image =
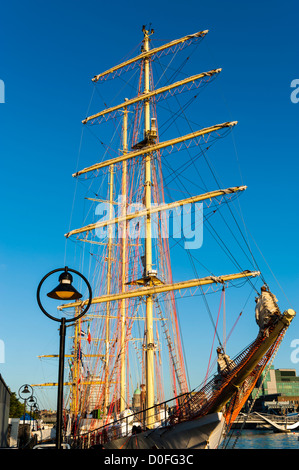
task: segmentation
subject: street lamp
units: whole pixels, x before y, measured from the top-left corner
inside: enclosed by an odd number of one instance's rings
[[[26,435],[25,430],[25,423],[26,407],[26,403],[33,395],[33,388],[28,384],[23,384],[19,389],[18,394],[20,398],[24,401],[24,406],[23,425],[23,430],[22,435],[24,440]]]
[[[62,441],[62,413],[63,393],[64,371],[65,339],[66,327],[66,323],[75,321],[84,316],[91,304],[92,298],[92,292],[91,287],[87,279],[78,271],[66,267],[64,268],[59,268],[51,271],[43,277],[38,286],[37,293],[37,301],[40,308],[44,314],[52,320],[60,322],[60,337],[59,360],[58,385],[57,402],[57,418],[56,441],[56,448],[60,450]],[[41,288],[47,278],[53,274],[62,271],[59,277],[59,285],[47,294],[47,296],[52,299],[59,300],[78,300],[83,296],[72,286],[73,278],[70,272],[77,274],[85,283],[88,289],[89,297],[86,305],[79,315],[66,319],[65,317],[57,318],[48,313],[43,306],[40,299],[40,294]]]
[[[60,300],[79,300],[82,296],[74,287],[72,284],[73,278],[69,271],[67,267],[65,267],[63,272],[59,277],[59,283],[57,287],[47,294],[47,296],[53,299]]]
[[[20,398],[24,401],[24,413],[23,424],[25,424],[25,423],[26,403],[28,399],[32,397],[33,393],[33,391],[32,387],[28,384],[23,384],[19,389],[18,394]]]
[[[36,407],[37,403],[37,400],[35,396],[33,395],[29,398],[28,402],[30,407],[30,411],[29,415],[30,419],[30,429],[31,431],[31,426],[33,417],[32,415],[32,411],[35,405]]]

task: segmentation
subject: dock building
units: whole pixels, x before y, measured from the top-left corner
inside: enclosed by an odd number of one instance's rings
[[[296,373],[296,369],[276,369],[272,366],[266,375],[262,374],[256,385],[252,393],[251,399],[256,399],[255,409],[271,412],[271,410],[282,410],[286,409],[290,411],[299,411],[299,377]]]

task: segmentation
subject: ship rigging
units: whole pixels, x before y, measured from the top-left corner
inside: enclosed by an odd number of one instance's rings
[[[154,31],[144,27],[140,54],[93,77],[94,87],[120,80],[128,73],[137,78],[137,94],[87,116],[81,123],[95,136],[94,128],[110,125],[111,144],[107,144],[106,130],[95,139],[104,153],[96,164],[89,154],[85,159],[86,165],[72,174],[86,188],[85,203],[90,204],[80,228],[72,228],[65,234],[66,240],[82,246],[82,266],[87,266],[93,286],[92,310],[87,319],[80,320],[73,325],[72,348],[69,358],[69,395],[65,402],[72,435],[79,443],[97,429],[104,445],[115,440],[108,436],[114,423],[113,436],[120,439],[128,435],[128,415],[146,431],[168,425],[171,429],[168,444],[158,430],[152,444],[167,447],[184,445],[182,435],[199,448],[208,446],[203,437],[208,427],[215,436],[214,443],[220,443],[225,426],[231,425],[271,356],[278,347],[295,313],[280,314],[269,329],[268,337],[260,336],[234,359],[234,372],[228,371],[223,382],[216,377],[209,379],[211,356],[202,388],[196,391],[190,388],[177,305],[177,294],[196,293],[203,298],[220,347],[225,352],[228,337],[221,339],[217,329],[218,322],[211,313],[207,297],[209,292],[220,292],[222,304],[227,288],[238,283],[247,284],[253,293],[257,293],[256,278],[265,281],[245,237],[241,234],[246,251],[237,243],[251,269],[239,262],[223,239],[222,230],[214,229],[210,221],[219,213],[222,221],[235,240],[235,232],[221,213],[223,206],[232,218],[236,232],[242,232],[230,205],[247,189],[245,185],[222,187],[206,157],[206,152],[237,125],[237,120],[208,124],[196,129],[187,120],[186,131],[178,136],[169,135],[176,126],[178,117],[184,117],[190,102],[173,112],[164,132],[168,137],[160,142],[160,120],[157,110],[158,104],[169,98],[177,99],[178,94],[196,90],[196,99],[199,91],[221,74],[221,68],[212,68],[155,88],[153,61],[169,54],[178,54],[190,46],[198,45],[208,32],[204,30],[157,47],[150,47]],[[202,231],[204,225],[236,269],[232,272],[218,273],[217,258],[213,257],[213,268],[206,268],[203,258],[199,263],[205,270],[205,276],[198,275],[196,248],[201,247]],[[174,280],[170,250],[180,243],[184,246],[195,274],[195,278]],[[217,186],[208,189],[202,173],[195,166],[201,158],[206,162]],[[58,306],[60,313],[66,315],[70,311],[79,314],[86,302],[81,300]],[[168,192],[173,181],[181,181],[184,197],[168,198]],[[196,185],[205,188],[198,195],[191,189],[190,172],[184,179],[180,177],[191,166]],[[157,426],[157,406],[168,402],[171,394],[175,403],[162,409],[163,417]],[[132,394],[132,390],[140,391],[138,409],[133,410]],[[175,434],[173,426],[180,424],[181,435]],[[123,417],[127,419],[125,432],[119,420]],[[173,161],[176,157],[180,163],[175,170]],[[166,378],[165,362],[171,370]],[[90,260],[84,259],[86,246]],[[141,436],[139,442],[142,447],[145,438]],[[162,167],[168,170],[166,177]],[[171,231],[174,245],[170,240]]]

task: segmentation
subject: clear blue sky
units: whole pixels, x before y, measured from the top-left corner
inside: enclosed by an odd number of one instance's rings
[[[234,135],[236,153],[244,182],[249,187],[242,204],[247,225],[290,302],[283,296],[258,250],[254,251],[262,269],[284,308],[298,308],[298,168],[298,141],[299,105],[291,102],[291,80],[299,78],[298,59],[298,2],[261,1],[239,2],[235,0],[206,2],[195,0],[182,1],[151,0],[146,7],[139,1],[115,2],[53,0],[49,2],[11,0],[1,7],[1,59],[0,78],[5,84],[5,103],[0,104],[1,198],[0,274],[1,282],[0,339],[5,343],[5,363],[0,364],[0,373],[13,392],[23,384],[56,380],[57,370],[54,363],[51,378],[36,357],[40,354],[56,353],[58,349],[58,327],[39,311],[35,298],[37,285],[45,273],[64,264],[65,246],[64,234],[68,231],[75,184],[71,174],[75,172],[81,131],[81,120],[85,117],[92,90],[91,77],[123,59],[141,40],[141,25],[152,23],[156,38],[167,41],[204,29],[210,30],[202,48],[216,66],[224,68],[214,99],[221,102],[229,120],[239,120]],[[295,367],[299,373],[299,365],[291,362],[291,341],[299,338],[298,317],[294,322],[275,361],[275,367]],[[41,406],[50,406],[40,394]]]

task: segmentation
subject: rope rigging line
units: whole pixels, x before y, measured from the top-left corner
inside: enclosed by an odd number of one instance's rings
[[[267,376],[269,370],[273,363],[279,349],[279,347],[284,337],[287,330],[285,329],[276,342],[271,348],[272,351],[274,348],[274,353],[270,356],[271,360],[270,360],[266,363],[264,368],[265,370],[263,378],[261,381],[256,393],[254,399],[253,399],[249,409],[247,415],[244,416],[243,422],[240,429],[237,433],[237,435],[232,448],[236,448],[235,447],[243,429],[252,410],[261,389],[262,388]],[[233,429],[230,436],[228,440],[226,444],[224,439],[223,443],[223,448],[227,448],[229,442],[233,435]]]
[[[215,327],[215,335],[217,335],[219,343],[221,346],[221,341],[218,334],[217,329],[217,324],[213,326]],[[213,324],[214,324],[211,314],[210,310],[208,305],[206,305],[208,311]],[[193,264],[193,269],[194,269],[196,273],[196,270],[194,264],[195,263],[191,263]],[[240,317],[240,315],[239,315],[236,322],[235,321],[235,325]],[[189,255],[190,255],[189,250],[187,250],[188,254]],[[206,298],[204,294],[204,298],[206,302]],[[190,256],[191,260],[192,261],[192,255]],[[218,324],[218,319],[217,318],[217,322]],[[181,182],[182,186],[185,186],[182,184]],[[223,244],[223,239],[222,242]],[[254,288],[253,284],[252,285]]]
[[[252,251],[235,217],[229,204],[227,204],[229,210],[233,218],[242,237],[252,257],[254,263],[256,263],[252,265],[255,266],[257,270],[258,270],[261,272],[258,265],[256,260],[253,255]],[[216,177],[215,173],[212,168],[210,163],[204,151],[203,153],[204,157],[209,168],[215,180],[215,181],[219,188],[220,188],[220,185]],[[262,272],[261,275],[261,276],[263,280],[264,280],[262,276]],[[243,221],[244,223],[244,218]]]
[[[257,263],[249,246],[241,230],[239,225],[236,220],[235,216],[233,214],[229,204],[226,202],[227,205],[239,230],[252,257],[254,263],[252,264],[257,267],[258,267]],[[201,153],[204,157],[209,168],[219,188],[220,188],[219,182],[218,181],[213,170],[212,170],[211,166],[208,161],[204,150],[201,149]],[[188,124],[191,131],[193,132],[190,122],[187,118],[184,112],[184,108],[181,107],[177,97],[176,98],[177,102],[181,110],[180,114],[184,115],[185,119]],[[249,259],[247,255],[235,237],[234,237],[237,242],[244,253],[247,257]],[[227,223],[220,212],[220,214],[229,229],[231,230]],[[194,165],[195,168],[198,174],[198,168]],[[201,148],[200,142],[198,145]],[[202,181],[204,185],[206,184]],[[176,173],[176,177],[178,176]]]
[[[242,268],[235,258],[232,253],[224,242],[220,235],[216,232],[214,228],[210,223],[208,219],[206,219],[206,221],[210,227],[212,231],[213,231],[220,241],[220,243],[215,237],[212,232],[208,229],[212,236],[222,249],[226,249],[227,254],[238,269],[243,270]],[[186,187],[182,182],[179,176],[178,175],[178,180],[189,196],[191,196],[191,194],[190,193]],[[247,282],[251,283],[252,287],[256,290],[253,284],[250,279],[251,278],[247,278]],[[188,251],[187,249],[188,255],[192,257],[192,255],[190,255],[189,250]]]
[[[185,119],[189,126],[191,131],[193,132],[193,130],[188,119],[187,118],[184,113],[184,109],[181,108],[181,115],[182,113],[185,117]],[[181,180],[179,178],[175,170],[173,172],[180,181],[181,185],[182,185],[189,196],[191,195],[189,192],[183,184]],[[234,259],[236,265],[236,260],[226,246],[226,248],[231,257],[231,259]],[[213,177],[214,175],[215,180],[219,187],[219,184],[213,172],[212,171]],[[204,157],[205,158],[206,158],[205,153],[202,149],[201,151],[203,155]],[[197,167],[194,164],[194,168],[195,168],[197,173],[199,174],[198,171]],[[242,249],[245,255],[245,253],[243,249],[240,245],[238,241],[236,240],[239,245]],[[175,97],[179,105],[180,107],[180,103],[178,101],[177,97]],[[248,277],[248,282],[252,282],[251,281]],[[198,146],[201,147],[199,143],[198,142]],[[216,235],[221,239],[218,234]],[[239,267],[240,269],[240,265],[237,263]],[[226,220],[225,222],[228,227]],[[204,182],[203,182],[205,186],[206,186]],[[222,243],[224,243],[223,241],[222,239]],[[192,163],[194,163],[193,160]],[[201,175],[198,176],[200,176],[201,179]],[[228,204],[227,204],[228,206],[230,205]],[[190,153],[189,156],[190,158]]]
[[[206,375],[204,381],[204,385],[206,384],[208,377],[210,368],[210,364],[213,351],[215,338],[217,331],[217,327],[219,319],[221,308],[222,303],[224,299],[224,288],[223,286],[222,290],[219,308],[216,322],[215,327],[213,339],[211,349],[210,355],[208,363]]]

